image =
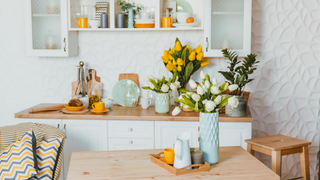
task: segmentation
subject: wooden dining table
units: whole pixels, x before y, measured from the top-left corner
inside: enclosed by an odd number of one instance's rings
[[[157,154],[164,150],[137,150],[115,151],[87,152],[76,152],[72,153],[67,180],[123,180],[127,179],[134,180],[184,180],[206,180],[210,179],[219,180],[269,180],[280,180],[280,177],[257,159],[242,148],[240,147],[220,147],[219,161],[216,165],[211,165],[209,171],[182,175],[175,175],[155,164],[150,159],[150,154]]]

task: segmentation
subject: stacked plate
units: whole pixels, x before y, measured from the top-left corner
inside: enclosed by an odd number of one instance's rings
[[[127,79],[123,79],[123,80],[117,82],[113,88],[112,95],[114,99],[114,101],[118,104],[122,106],[126,106],[125,103],[125,96],[126,84],[129,83],[133,84],[134,90],[137,93],[134,93],[140,95],[140,89],[138,85],[133,81]],[[135,99],[138,99],[140,97],[135,97]]]
[[[135,19],[135,21],[134,19],[135,23],[134,27],[137,28],[154,28],[155,26],[155,19]]]

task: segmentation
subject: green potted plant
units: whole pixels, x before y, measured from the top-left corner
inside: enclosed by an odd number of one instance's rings
[[[234,96],[239,99],[239,104],[237,108],[231,108],[227,105],[225,112],[227,116],[238,117],[242,117],[247,116],[248,112],[247,108],[247,104],[249,96],[249,93],[244,91],[245,86],[249,83],[255,79],[249,77],[257,68],[257,66],[260,61],[257,61],[256,56],[258,55],[252,54],[251,54],[246,57],[242,60],[239,60],[238,56],[236,51],[225,49],[223,49],[222,52],[224,57],[226,57],[229,62],[228,61],[229,65],[228,67],[229,71],[219,71],[225,78],[228,83],[238,85],[237,89],[236,89],[228,94],[232,95],[236,95]],[[247,98],[244,97],[246,96]]]
[[[122,12],[126,14],[127,15],[128,15],[127,12],[128,14],[128,9],[133,9],[134,16],[135,15],[139,12],[145,8],[141,5],[137,5],[134,3],[132,3],[132,4],[123,0],[117,0],[117,3],[120,7],[121,5],[121,8]]]

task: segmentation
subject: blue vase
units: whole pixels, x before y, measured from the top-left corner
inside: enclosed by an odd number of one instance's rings
[[[200,143],[199,145],[200,149],[203,153],[203,160],[211,164],[215,164],[218,163],[219,159],[219,113],[202,113],[201,111],[200,116],[200,130],[199,134],[200,138]]]
[[[133,9],[128,9],[129,13],[128,20],[128,28],[134,28],[133,23],[134,25],[133,16]]]
[[[156,93],[155,100],[155,111],[160,114],[168,113],[170,110],[170,97],[169,93]]]

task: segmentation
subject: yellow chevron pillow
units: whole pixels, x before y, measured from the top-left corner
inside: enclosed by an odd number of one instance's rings
[[[36,180],[42,180],[53,179],[55,171],[56,166],[60,152],[61,146],[62,140],[63,142],[63,137],[59,137],[61,138],[56,138],[52,139],[44,140],[39,143],[37,143],[36,151],[38,164],[37,175],[33,178]]]
[[[29,179],[33,177],[37,174],[36,170],[37,166],[36,149],[36,139],[32,129],[25,134],[17,142],[13,143],[3,150],[0,154],[0,180],[12,179],[17,180],[25,180]]]

